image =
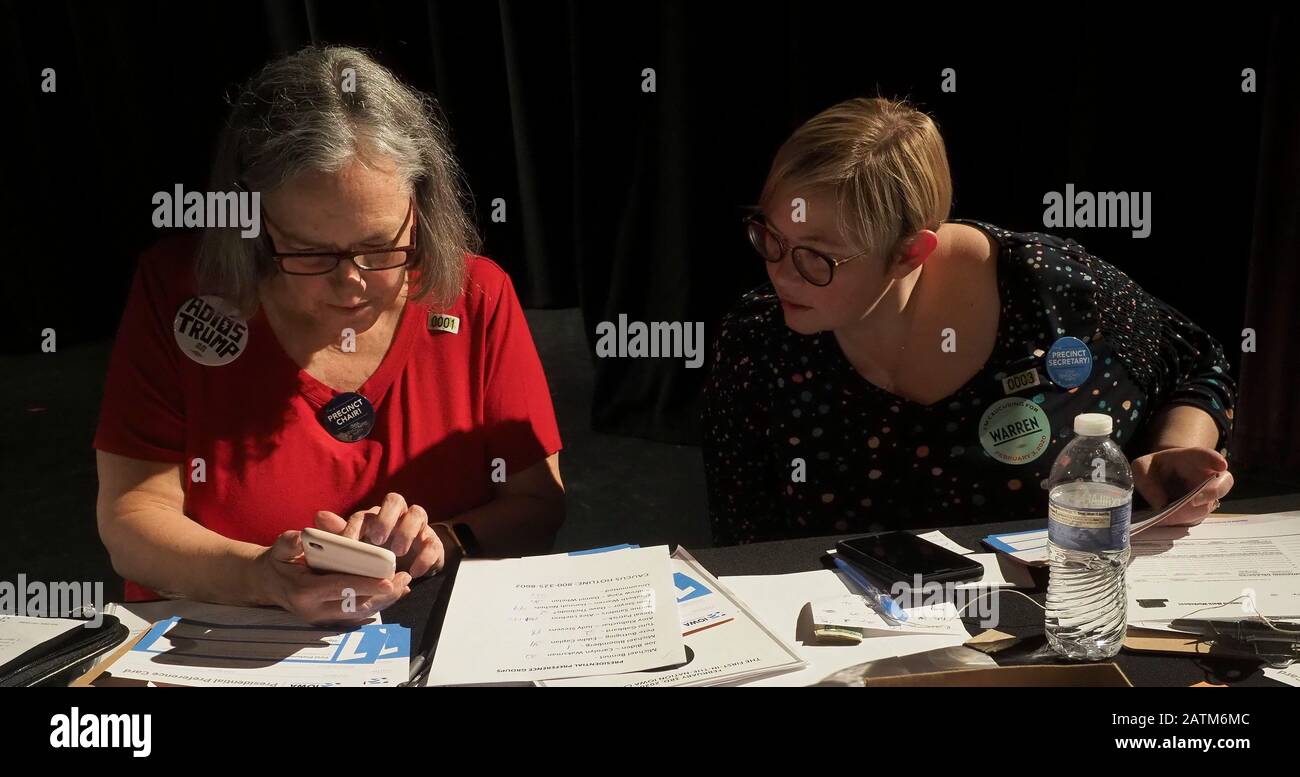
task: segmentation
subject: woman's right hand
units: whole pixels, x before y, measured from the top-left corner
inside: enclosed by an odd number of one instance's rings
[[[364,621],[393,603],[409,592],[410,574],[398,571],[392,578],[380,579],[345,574],[316,572],[306,566],[300,531],[285,531],[256,559],[257,583],[268,599],[307,622],[317,625],[349,624]]]

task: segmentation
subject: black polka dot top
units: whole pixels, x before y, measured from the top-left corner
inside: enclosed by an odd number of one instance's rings
[[[1045,480],[1060,449],[1073,435],[1073,418],[1083,412],[1107,413],[1114,421],[1113,437],[1131,459],[1144,454],[1130,443],[1159,409],[1176,404],[1193,405],[1212,415],[1220,431],[1218,447],[1226,456],[1236,390],[1220,345],[1181,313],[1141,289],[1125,273],[1087,253],[1078,242],[1041,233],[1014,233],[982,222],[962,221],[993,236],[999,244],[998,283],[1002,305],[996,343],[986,365],[958,391],[929,406],[895,396],[864,379],[847,360],[831,332],[803,335],[788,329],[770,283],[749,292],[722,322],[706,392],[703,426],[705,462],[714,542],[720,545],[795,537],[1046,518]],[[1077,343],[1061,338],[1078,338],[1090,353],[1091,368],[1081,385],[1066,386],[1081,379]],[[1047,367],[1066,366],[1055,383]]]

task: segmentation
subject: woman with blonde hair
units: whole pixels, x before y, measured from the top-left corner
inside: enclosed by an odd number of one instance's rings
[[[829,108],[800,127],[777,152],[757,208],[744,224],[755,249],[765,260],[770,282],[747,294],[722,323],[705,399],[705,459],[715,543],[724,544],[803,536],[1046,517],[1044,482],[1079,413],[1109,414],[1116,438],[1133,462],[1136,490],[1157,508],[1210,476],[1217,478],[1176,517],[1187,524],[1203,519],[1233,485],[1226,458],[1235,391],[1221,347],[1195,324],[1073,241],[1041,233],[1016,233],[983,222],[949,219],[952,187],[943,139],[931,118],[903,102],[856,98]]]
[[[248,83],[232,107],[213,168],[211,190],[260,199],[260,230],[207,226],[198,238],[166,239],[142,257],[113,350],[97,435],[100,534],[132,600],[161,593],[223,603],[280,606],[314,623],[366,619],[405,594],[412,578],[435,572],[467,546],[499,556],[547,551],[565,514],[558,460],[560,441],[545,378],[512,284],[500,267],[473,252],[477,246],[455,160],[435,105],[357,49],[312,47],[271,63]],[[390,549],[398,557],[397,572],[387,580],[313,571],[304,566],[301,528],[310,526]]]

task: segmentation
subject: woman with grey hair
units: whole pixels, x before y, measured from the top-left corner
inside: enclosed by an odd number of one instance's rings
[[[498,266],[479,255],[455,159],[435,105],[357,49],[312,47],[271,63],[243,88],[221,135],[210,190],[233,193],[256,214],[254,229],[206,224],[199,238],[168,238],[145,254],[139,265],[112,355],[95,444],[99,475],[98,526],[116,570],[126,578],[128,600],[163,594],[225,603],[280,606],[313,623],[364,619],[405,595],[413,578],[434,572],[473,543],[492,556],[548,550],[563,519],[563,488],[558,468],[559,437],[545,377],[510,280]],[[312,571],[303,563],[301,528],[314,527],[391,549],[398,559],[397,572],[388,580]]]

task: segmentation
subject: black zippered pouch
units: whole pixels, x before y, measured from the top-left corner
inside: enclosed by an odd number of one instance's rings
[[[92,628],[78,627],[31,648],[0,667],[0,687],[21,687],[65,685],[89,669],[94,659],[117,647],[128,637],[129,629],[114,616],[105,615],[100,625]]]

